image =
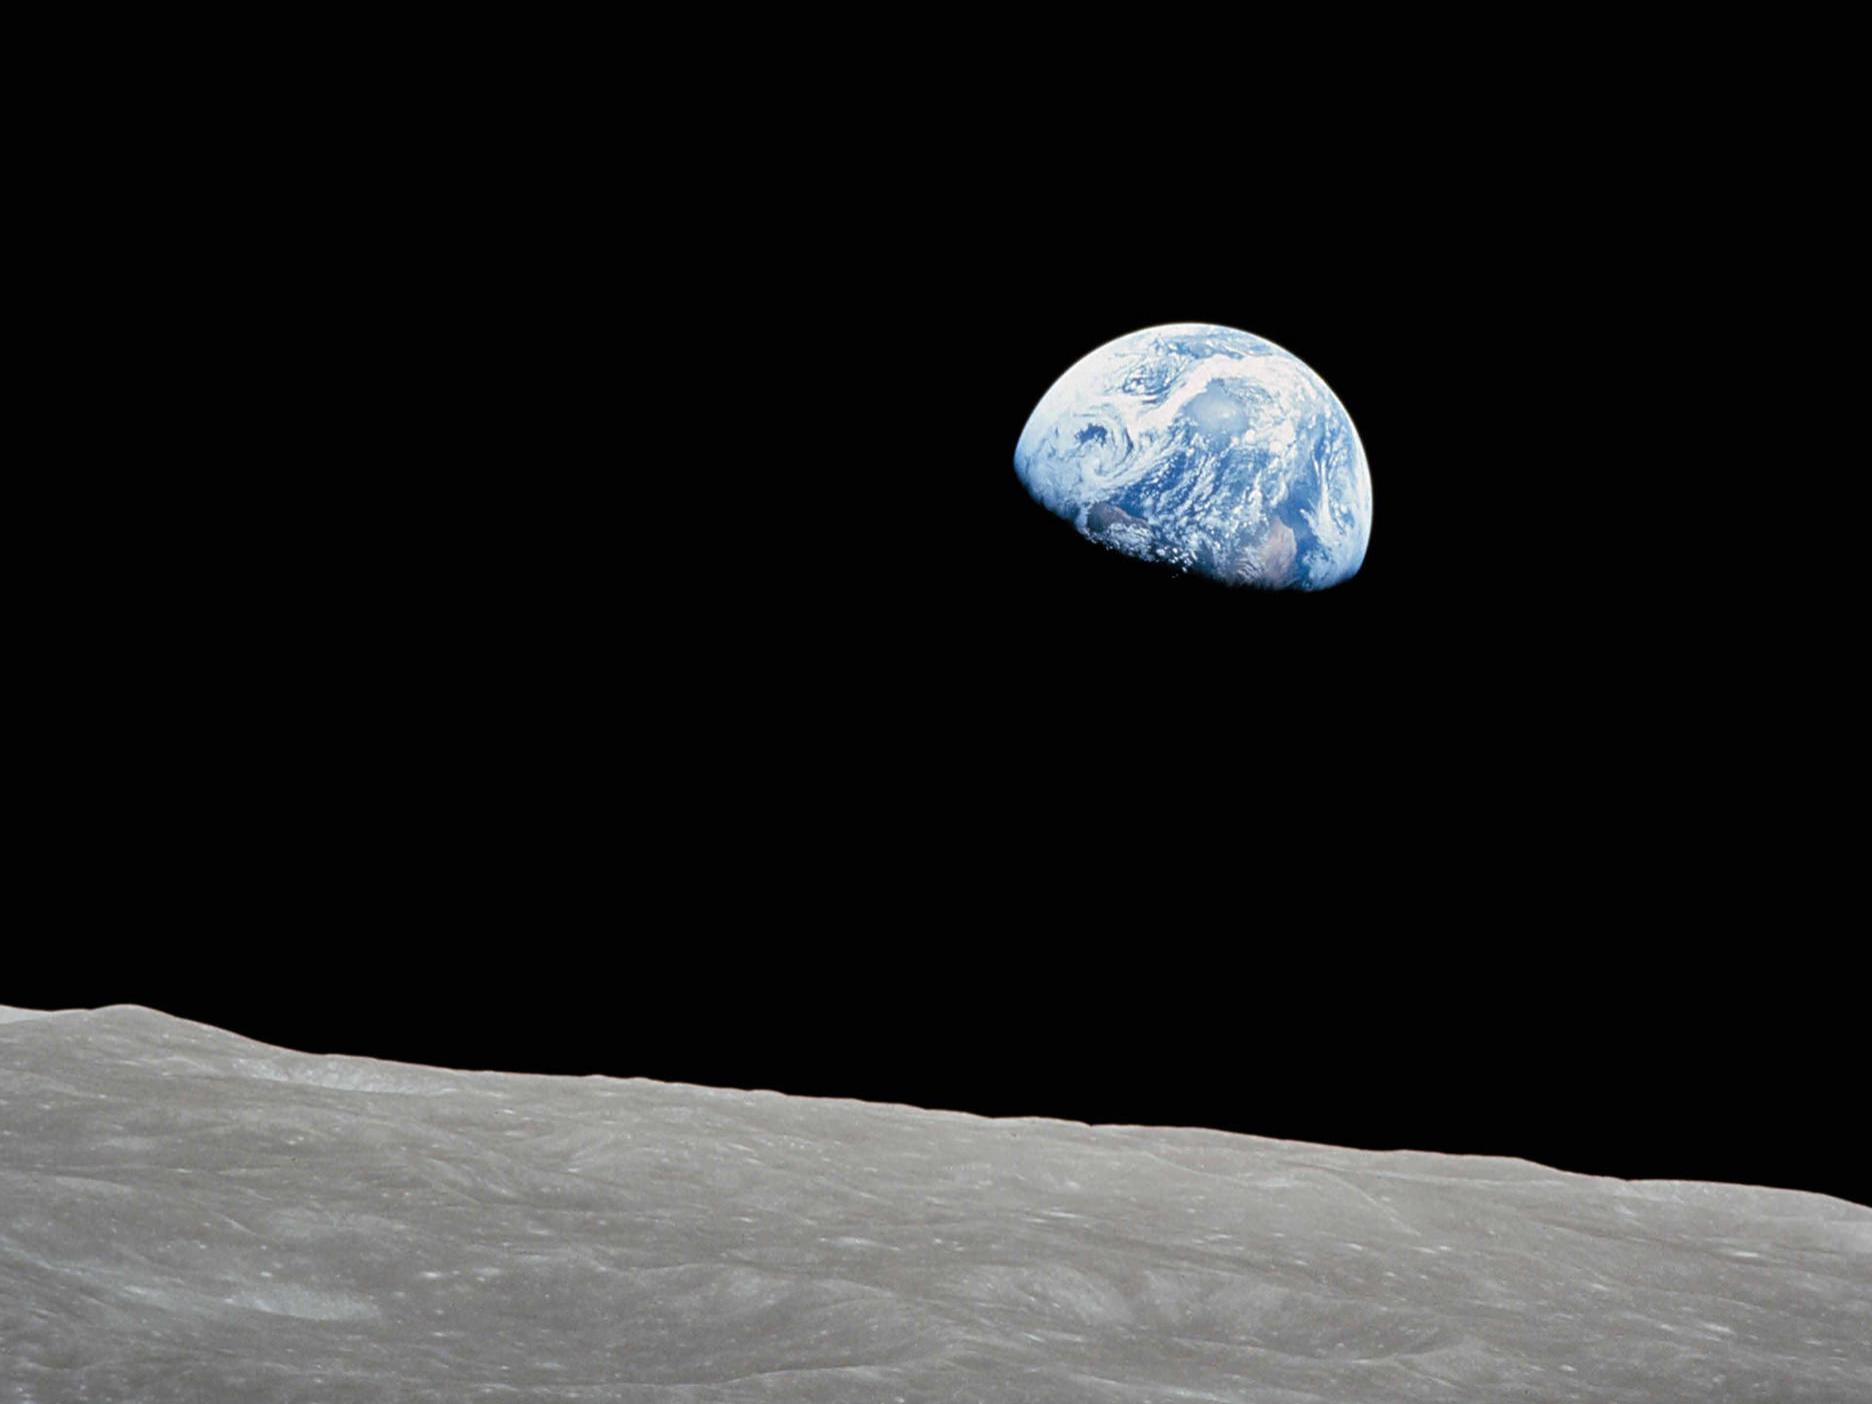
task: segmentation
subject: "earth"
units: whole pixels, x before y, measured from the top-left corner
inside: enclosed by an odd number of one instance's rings
[[[1173,324],[1145,329],[1109,342],[1067,369],[1035,407],[1015,448],[1015,469],[1035,499],[1095,541],[1124,553],[1226,582],[1270,588],[1323,589],[1353,577],[1365,559],[1373,516],[1370,472],[1359,436],[1343,405],[1314,371],[1285,349],[1242,330],[1207,324]]]

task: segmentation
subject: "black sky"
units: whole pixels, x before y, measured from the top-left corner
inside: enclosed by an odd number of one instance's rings
[[[115,309],[167,308],[167,356],[135,459],[102,453],[50,511],[30,682],[49,720],[26,741],[55,772],[21,856],[48,896],[0,985],[18,1005],[140,1002],[293,1046],[472,1066],[635,1075],[1101,1120],[1187,1123],[1350,1144],[1524,1155],[1572,1169],[1856,1191],[1845,1151],[1855,1028],[1850,912],[1826,896],[1849,856],[1822,814],[1845,785],[1829,624],[1795,605],[1797,488],[1734,365],[1762,336],[1744,261],[1715,296],[1681,202],[1684,176],[1477,93],[1412,104],[1396,93],[1274,150],[1254,133],[1143,132],[1093,148],[1066,114],[826,100],[676,148],[642,128],[462,162],[419,183],[319,177],[320,221],[264,220],[209,246],[189,230],[257,190],[214,164],[154,184],[167,210]],[[1349,407],[1372,463],[1376,529],[1360,576],[1311,598],[1234,592],[1102,553],[1026,500],[1010,458],[1031,405],[1079,355],[1128,330],[1187,319],[1248,328],[1306,359]]]

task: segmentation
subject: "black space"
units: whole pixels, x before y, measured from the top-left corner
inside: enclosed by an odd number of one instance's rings
[[[1866,1198],[1849,1155],[1862,997],[1851,872],[1841,635],[1803,599],[1793,527],[1829,510],[1782,451],[1802,405],[1752,399],[1736,362],[1762,343],[1747,243],[1714,251],[1692,209],[1698,142],[1600,144],[1540,101],[1509,108],[1505,81],[1486,90],[1380,88],[1340,126],[1310,118],[1300,162],[1204,121],[1088,148],[1082,114],[794,89],[731,129],[626,123],[454,151],[442,122],[410,153],[353,133],[355,162],[310,168],[293,144],[160,169],[97,261],[90,321],[151,354],[135,391],[81,409],[15,674],[45,717],[18,740],[52,774],[16,862],[42,888],[15,923],[0,1001],[37,1007],[139,1002],[285,1045],[462,1066],[652,1077],[1106,1121],[1195,1124],[1327,1142],[1524,1156],[1578,1171],[1757,1182]],[[1317,597],[1230,591],[1103,553],[1026,499],[1010,457],[1033,403],[1077,357],[1128,330],[1183,319],[1246,327],[1303,357],[1349,407],[1372,464],[1376,525],[1363,573]]]

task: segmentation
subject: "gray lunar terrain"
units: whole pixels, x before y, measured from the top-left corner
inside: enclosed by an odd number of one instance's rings
[[[410,1401],[893,1404],[897,1401],[1253,1401],[1257,1404],[1623,1401],[1864,1404],[1872,1398],[1872,1210],[1811,1194],[1699,1183],[1627,1182],[1565,1174],[1516,1160],[1346,1150],[1197,1130],[1095,1127],[626,1080],[473,1073],[288,1052],[133,1006],[45,1015],[0,1010],[0,1404]]]

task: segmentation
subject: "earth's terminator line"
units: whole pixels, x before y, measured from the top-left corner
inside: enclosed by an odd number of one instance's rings
[[[1194,323],[1154,327],[1119,338],[1088,354],[1064,373],[1035,407],[1017,443],[1014,466],[1033,497],[1090,538],[1120,551],[1222,580],[1271,588],[1322,589],[1352,577],[1365,559],[1372,523],[1372,481],[1358,432],[1337,397],[1309,367],[1279,346],[1241,330]]]

